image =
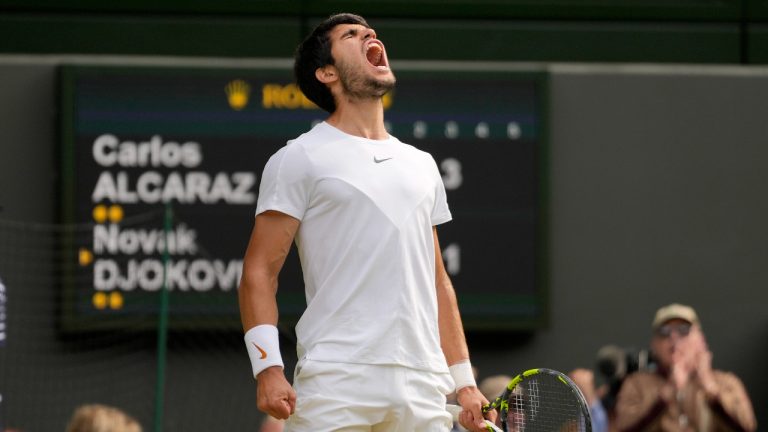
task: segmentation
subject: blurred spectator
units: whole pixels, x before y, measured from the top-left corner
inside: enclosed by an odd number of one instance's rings
[[[637,371],[626,377],[618,395],[615,410],[615,427],[621,431],[729,431],[733,430],[754,431],[756,427],[755,415],[750,400],[740,379],[734,373],[711,369],[712,354],[709,350],[696,312],[690,306],[671,304],[658,309],[652,324],[651,348],[658,364],[657,371]]]
[[[655,370],[656,365],[649,348],[624,347],[610,344],[602,347],[598,350],[596,358],[596,369],[595,382],[599,381],[603,383],[596,389],[603,407],[608,415],[609,422],[613,417],[616,399],[622,383],[626,376],[639,370]]]
[[[505,389],[513,377],[506,375],[493,375],[483,379],[478,386],[481,393],[492,403]]]
[[[568,374],[574,382],[581,390],[587,402],[592,422],[592,432],[608,432],[609,428],[608,417],[594,384],[594,373],[590,370],[582,368],[577,368]]]
[[[78,407],[75,411],[67,427],[66,432],[143,432],[139,422],[118,408],[97,404],[89,404]]]

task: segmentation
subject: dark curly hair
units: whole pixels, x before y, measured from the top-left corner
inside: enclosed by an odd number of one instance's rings
[[[339,24],[358,24],[370,28],[365,19],[360,16],[349,13],[341,13],[331,16],[317,26],[309,36],[297,47],[294,62],[294,73],[298,86],[307,98],[329,113],[333,113],[337,107],[332,94],[326,85],[317,80],[315,73],[317,69],[329,65],[334,65],[334,60],[331,53],[331,42],[329,38],[330,31]]]

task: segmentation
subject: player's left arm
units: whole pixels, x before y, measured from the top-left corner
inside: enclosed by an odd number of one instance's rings
[[[433,235],[435,254],[436,283],[438,311],[438,323],[442,350],[449,366],[461,368],[463,363],[469,366],[469,352],[458,307],[455,291],[444,265],[443,261],[436,228],[433,226]],[[488,404],[488,400],[481,394],[472,377],[470,386],[467,381],[457,383],[457,400],[463,409],[459,417],[459,421],[463,426],[472,431],[486,431],[485,424],[482,412],[482,406]]]
[[[469,360],[469,355],[457,302],[455,291],[443,261],[436,228],[433,227],[433,233],[435,253],[436,281],[438,308],[438,322],[442,349],[449,366]]]

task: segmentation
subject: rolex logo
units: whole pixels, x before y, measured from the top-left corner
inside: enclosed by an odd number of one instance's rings
[[[240,79],[229,82],[225,87],[225,93],[226,93],[228,102],[231,108],[238,111],[242,109],[247,105],[249,98],[251,89],[249,84],[246,82]]]

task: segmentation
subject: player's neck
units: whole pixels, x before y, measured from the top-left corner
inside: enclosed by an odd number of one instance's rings
[[[389,135],[384,126],[383,104],[379,98],[374,100],[359,101],[343,101],[337,105],[337,109],[330,116],[326,121],[331,125],[348,134],[374,140],[381,140],[388,139]]]

